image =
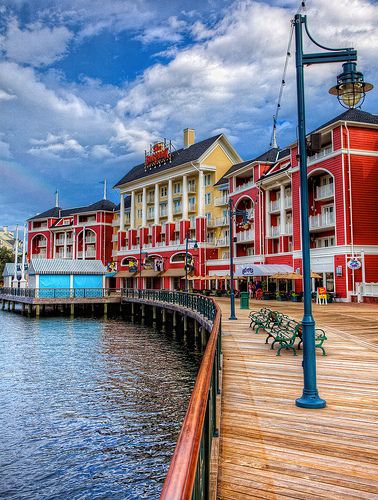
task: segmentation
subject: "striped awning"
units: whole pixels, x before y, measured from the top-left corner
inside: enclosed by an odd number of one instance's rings
[[[136,277],[137,273],[131,273],[130,271],[124,270],[120,270],[122,271],[117,272],[115,276],[117,278],[129,278]]]
[[[161,273],[161,271],[149,270],[143,270],[140,274],[140,272],[135,275],[135,276],[140,277],[144,277],[142,278],[149,277],[156,277],[160,275]]]
[[[39,258],[41,259],[31,259],[29,267],[29,275],[40,275],[45,274],[49,275],[53,274],[62,275],[62,274],[73,275],[80,274],[103,275],[107,274],[107,270],[101,260],[66,259],[59,258],[51,259]]]
[[[181,268],[177,269],[173,269],[175,268],[168,270],[161,275],[163,277],[184,277],[185,275],[185,270]]]

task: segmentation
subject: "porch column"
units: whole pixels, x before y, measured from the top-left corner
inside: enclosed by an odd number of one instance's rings
[[[280,230],[281,236],[286,234],[286,216],[284,202],[285,204],[285,186],[281,184],[280,189]]]
[[[72,233],[72,259],[76,259],[76,233],[75,228],[73,228]]]
[[[198,200],[197,204],[198,208],[198,216],[200,217],[204,217],[204,173],[201,169],[199,172],[199,177],[198,196]]]
[[[142,226],[143,228],[146,227],[147,215],[147,192],[146,187],[143,187],[142,196]]]
[[[65,230],[64,235],[64,247],[63,258],[66,259],[67,255],[67,233]]]
[[[188,190],[187,175],[183,175],[182,186],[182,217],[184,220],[188,220]]]
[[[131,193],[131,197],[130,216],[130,229],[134,229],[135,227],[135,191],[132,191]]]
[[[57,257],[56,256],[56,232],[54,232],[53,235],[53,258]]]
[[[83,227],[82,236],[83,234],[82,239],[82,260],[85,260],[85,247],[86,249],[85,240],[85,227]]]
[[[173,221],[173,202],[172,195],[173,197],[172,183],[172,179],[169,179],[168,183],[167,202],[167,221],[168,223],[172,223]]]
[[[120,200],[120,227],[119,231],[124,231],[124,195],[125,194],[121,193]]]
[[[154,225],[159,225],[159,184],[157,183],[155,184],[154,199]]]
[[[271,191],[267,190],[265,192],[265,204],[266,208],[265,212],[266,222],[266,237],[272,236],[271,235],[271,225],[270,206],[270,192]]]

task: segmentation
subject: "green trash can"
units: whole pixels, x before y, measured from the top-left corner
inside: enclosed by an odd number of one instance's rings
[[[249,309],[249,292],[241,292],[240,295],[240,309]]]

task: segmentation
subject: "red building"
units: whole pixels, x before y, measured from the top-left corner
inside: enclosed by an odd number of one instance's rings
[[[348,301],[358,290],[358,283],[378,283],[378,116],[352,108],[321,126],[308,136],[308,140],[312,140],[312,150],[309,145],[308,168],[309,212],[312,271],[321,275],[321,279],[313,279],[313,287],[323,285],[343,299]],[[300,176],[297,155],[297,143],[283,150],[271,149],[259,157],[232,166],[217,184],[221,186],[227,183],[235,208],[248,210],[250,224],[246,230],[239,223],[241,218],[236,218],[234,251],[236,271],[243,266],[261,265],[287,265],[298,273],[302,273],[300,206]],[[207,261],[207,273],[216,275],[227,271],[230,261],[219,256]],[[302,286],[302,280],[295,280],[292,285],[298,292]],[[358,269],[350,269],[347,264],[356,260]]]
[[[112,222],[116,205],[110,201],[105,199],[88,206],[69,209],[62,209],[58,207],[54,207],[29,219],[28,224],[28,253],[29,259],[44,258],[52,259],[56,258],[75,259],[94,259],[101,260],[106,265],[112,261]]]

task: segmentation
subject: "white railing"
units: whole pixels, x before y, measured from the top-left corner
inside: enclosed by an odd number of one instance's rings
[[[56,241],[56,245],[64,245],[64,239],[57,239]]]
[[[254,230],[252,229],[248,229],[250,230],[242,231],[236,233],[237,242],[241,242],[252,241],[254,240]]]
[[[218,217],[220,218],[216,218],[215,222],[215,226],[217,227],[228,226],[229,224],[229,218],[227,217]]]
[[[195,229],[195,224],[196,226],[195,219],[194,220],[190,219],[190,224],[189,228],[191,229]]]
[[[317,153],[311,156],[308,156],[308,162],[310,162],[323,158],[328,155],[332,153],[332,146],[329,146],[322,149]]]
[[[271,226],[271,237],[279,237],[280,235],[280,227],[279,225],[277,226]]]
[[[46,252],[41,252],[38,254],[32,254],[32,258],[35,259],[42,258],[46,258]]]
[[[280,211],[280,199],[277,200],[273,201],[270,202],[270,212]]]
[[[362,287],[362,292],[364,296],[367,296],[378,297],[378,283],[371,282],[373,283],[364,283]]]
[[[292,234],[292,223],[286,223],[285,226],[285,234]]]
[[[113,228],[114,227],[120,226],[120,220],[118,219],[113,219],[112,224]]]
[[[188,183],[188,193],[191,193],[196,192],[196,184],[194,183]]]
[[[73,243],[73,239],[71,238],[67,238],[66,243],[68,244],[66,245],[71,245]]]
[[[85,242],[88,243],[95,243],[96,241],[96,237],[94,236],[89,236],[85,237]]]
[[[253,181],[249,181],[236,187],[232,192],[232,194],[236,194],[237,193],[245,190],[251,188],[254,184],[254,182]]]
[[[225,259],[229,259],[230,255],[229,251],[226,251],[222,252],[221,256],[222,254],[222,257],[220,258]]]
[[[166,245],[165,241],[157,241],[155,245],[157,247],[162,247],[166,246]]]
[[[207,227],[214,227],[215,225],[215,220],[213,219],[206,218],[206,221]]]
[[[182,207],[181,205],[179,206],[174,206],[173,211],[174,214],[178,214],[182,213]]]
[[[331,184],[321,185],[323,186],[318,186],[316,189],[316,199],[323,199],[331,197],[334,195],[334,186],[332,182]]]
[[[131,250],[139,250],[140,246],[139,248],[139,245],[131,245]]]
[[[291,196],[286,196],[284,199],[284,208],[289,209],[287,208],[292,208],[292,200]]]
[[[316,229],[329,227],[335,225],[335,221],[334,214],[329,213],[327,214],[319,214],[315,216],[310,216],[309,221],[310,230],[311,229]]]
[[[218,197],[214,199],[214,205],[217,206],[223,206],[228,204],[229,199],[229,195],[224,196]]]
[[[145,243],[143,244],[143,248],[152,248],[153,244],[152,246],[152,242],[148,242],[150,243]]]
[[[118,234],[113,234],[112,237],[112,242],[117,242],[118,240]]]
[[[154,219],[154,211],[148,211],[147,214],[147,220],[151,220]]]
[[[167,216],[167,209],[160,209],[160,217],[164,217]]]
[[[216,241],[216,245],[221,247],[228,246],[229,246],[229,239],[228,237],[224,237],[222,238],[218,238]]]
[[[72,253],[71,252],[67,252],[66,254],[66,258],[68,259],[72,259]]]
[[[33,230],[44,230],[48,229],[48,228],[47,224],[43,224],[45,225],[35,226],[33,224]]]
[[[120,252],[124,252],[128,251],[128,246],[129,245],[120,247]]]
[[[196,204],[194,203],[189,203],[188,205],[188,209],[191,213],[192,212],[196,211]]]
[[[175,222],[175,231],[180,231],[180,222]]]
[[[207,243],[210,244],[215,244],[215,238],[213,237],[209,238],[207,238]]]

